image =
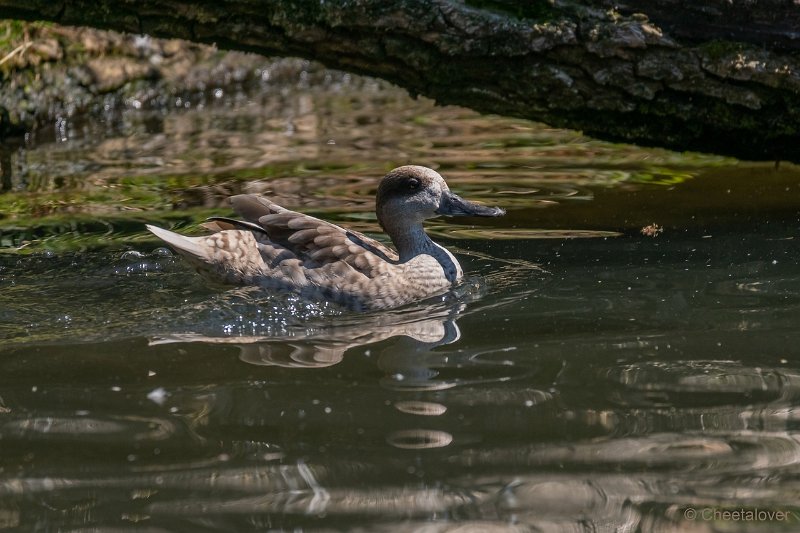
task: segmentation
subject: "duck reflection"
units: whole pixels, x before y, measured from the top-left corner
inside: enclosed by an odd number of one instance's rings
[[[386,349],[389,355],[399,353],[411,358],[402,365],[412,365],[409,369],[397,368],[397,372],[406,370],[404,375],[424,377],[431,374],[427,371],[415,368],[416,363],[413,355],[431,351],[435,347],[456,342],[461,336],[455,319],[465,308],[465,304],[457,304],[449,307],[433,305],[408,311],[359,316],[356,321],[340,320],[329,326],[307,331],[303,338],[293,335],[217,337],[191,333],[173,334],[151,338],[149,344],[154,345],[176,342],[194,342],[235,345],[240,349],[239,360],[249,364],[263,366],[275,366],[289,368],[325,368],[341,362],[346,352],[353,348],[370,345],[395,337],[400,337],[392,347]]]
[[[384,389],[407,392],[443,390],[455,386],[455,382],[437,379],[438,372],[435,368],[443,363],[442,358],[447,356],[433,351],[438,347],[456,342],[462,336],[456,321],[466,306],[463,302],[449,305],[431,305],[403,311],[358,316],[358,321],[337,320],[336,324],[313,331],[302,339],[287,335],[223,338],[192,334],[179,334],[151,339],[151,344],[175,342],[198,342],[214,344],[230,344],[239,347],[239,359],[247,364],[299,369],[322,369],[340,363],[349,350],[379,343],[389,339],[394,341],[378,347],[377,365],[385,376],[379,380]],[[392,431],[384,437],[387,443],[396,448],[414,450],[445,447],[452,443],[454,436],[443,430],[412,427]],[[442,403],[413,400],[399,400],[392,403],[396,411],[405,415],[431,417],[443,415],[448,409]]]

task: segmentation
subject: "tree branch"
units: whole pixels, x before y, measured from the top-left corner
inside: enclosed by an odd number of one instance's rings
[[[455,0],[405,0],[293,1],[223,0],[196,2],[185,0],[26,1],[0,0],[0,16],[39,20],[180,38],[269,55],[293,55],[318,60],[329,66],[388,79],[415,94],[423,94],[445,104],[463,105],[484,112],[527,118],[559,127],[578,129],[598,138],[756,159],[800,161],[800,60],[798,52],[800,17],[792,1],[701,0],[689,3],[667,0],[622,3],[616,12],[607,0],[559,1],[473,0],[466,5]]]

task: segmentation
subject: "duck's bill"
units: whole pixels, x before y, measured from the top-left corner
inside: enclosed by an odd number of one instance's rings
[[[435,212],[440,215],[457,216],[471,216],[494,217],[501,216],[505,214],[504,210],[498,207],[491,207],[482,205],[468,201],[449,191],[445,191],[443,195],[438,209]]]

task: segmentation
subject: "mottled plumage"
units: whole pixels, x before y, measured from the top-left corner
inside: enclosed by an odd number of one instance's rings
[[[501,216],[504,210],[467,202],[450,191],[442,176],[427,167],[405,166],[391,171],[381,180],[376,197],[376,211],[379,223],[393,241],[396,251],[367,236],[310,216],[283,208],[258,195],[238,195],[231,198],[232,209],[244,220],[213,217],[204,225],[215,233],[201,237],[186,237],[158,227],[148,226],[149,230],[169,244],[207,278],[219,282],[246,285],[260,285],[267,288],[294,291],[307,298],[330,300],[356,310],[384,309],[422,299],[447,289],[464,275],[453,254],[432,241],[425,233],[422,224],[423,220],[441,215]]]

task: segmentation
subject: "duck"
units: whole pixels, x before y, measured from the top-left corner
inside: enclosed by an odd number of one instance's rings
[[[363,234],[311,216],[284,208],[258,194],[243,194],[230,197],[231,208],[241,219],[217,216],[209,218],[203,226],[214,232],[204,236],[186,236],[149,224],[147,229],[166,243],[193,266],[197,272],[209,281],[231,285],[258,285],[266,289],[294,292],[307,299],[327,301],[359,312],[394,308],[444,293],[463,279],[465,273],[454,255],[429,237],[422,226],[424,221],[441,215],[454,216],[497,217],[505,214],[505,210],[468,201],[451,191],[443,177],[434,170],[423,166],[407,165],[393,169],[382,178],[377,188],[375,205],[378,223],[391,240],[393,248]]]

